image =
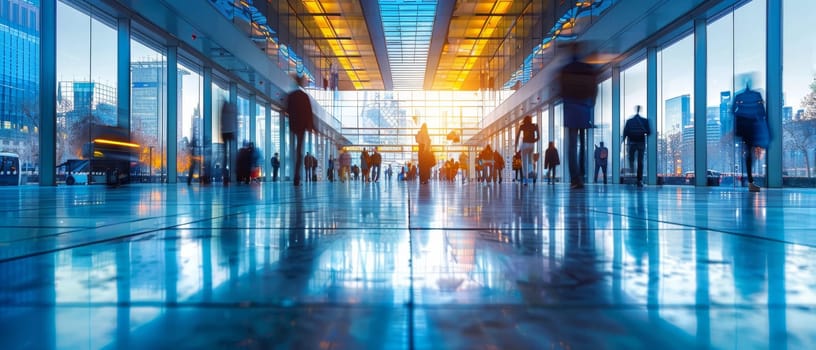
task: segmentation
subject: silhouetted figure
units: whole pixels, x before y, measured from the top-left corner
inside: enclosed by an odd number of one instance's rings
[[[469,157],[467,153],[465,152],[461,152],[459,156],[459,161],[460,167],[462,170],[462,183],[464,183],[469,177]]]
[[[224,156],[224,166],[222,174],[222,180],[225,185],[230,182],[230,171],[235,168],[236,165],[234,159],[237,146],[235,136],[237,132],[237,107],[232,103],[227,101],[222,105],[221,114],[221,132],[223,144]]]
[[[419,176],[421,184],[427,184],[430,178],[431,169],[435,162],[433,154],[431,150],[431,142],[426,123],[423,123],[415,138],[418,145],[418,150]]]
[[[488,143],[484,149],[480,152],[478,156],[478,160],[481,165],[481,181],[484,181],[486,183],[492,182],[495,178],[495,161],[493,151],[490,145]]]
[[[249,185],[251,178],[253,150],[251,143],[246,143],[238,152],[236,164],[237,178],[237,184],[243,182]]]
[[[514,182],[525,183],[523,174],[522,169],[522,161],[521,152],[516,151],[512,158],[511,166],[514,173]]]
[[[327,161],[327,175],[326,173],[327,179],[331,182],[335,181],[334,180],[334,176],[336,159],[329,157]]]
[[[315,131],[315,123],[310,98],[303,88],[307,82],[308,77],[302,76],[297,78],[299,87],[290,93],[287,97],[287,107],[286,111],[288,115],[291,137],[295,138],[296,143],[295,150],[293,157],[295,162],[293,182],[294,186],[299,186],[301,181],[301,173],[303,166],[303,148],[305,133],[307,131]]]
[[[651,134],[651,129],[648,120],[640,115],[641,105],[636,106],[636,114],[626,121],[623,132],[624,140],[628,140],[628,153],[629,168],[633,169],[635,157],[637,155],[636,183],[638,187],[643,187],[643,165],[644,155],[646,148],[646,137]]]
[[[608,148],[605,146],[603,141],[601,141],[598,147],[596,147],[594,155],[595,162],[594,181],[596,184],[598,181],[598,175],[599,171],[602,171],[603,177],[603,183],[607,185],[607,177],[608,155]]]
[[[341,182],[345,182],[347,180],[351,180],[350,176],[351,168],[351,154],[345,150],[341,150],[341,153],[339,157],[340,168],[339,171],[339,177]]]
[[[361,151],[360,160],[360,167],[361,169],[363,182],[367,183],[371,181],[370,174],[371,167],[370,156],[365,148]]]
[[[555,181],[556,168],[560,164],[560,158],[557,150],[555,146],[553,141],[550,141],[547,148],[545,152],[544,163],[545,168],[547,171],[547,178],[549,183],[554,185]]]
[[[310,153],[311,152],[306,152],[303,162],[305,170],[305,181],[308,182],[313,181],[313,158]]]
[[[372,182],[378,182],[380,177],[381,169],[382,157],[377,148],[375,147],[372,154],[370,155],[371,171]]]
[[[743,140],[744,146],[744,154],[745,170],[747,174],[749,191],[754,192],[760,192],[760,187],[754,183],[753,173],[753,159],[756,148],[767,148],[770,141],[766,110],[764,104],[763,98],[759,92],[750,89],[750,83],[747,83],[745,89],[736,95],[732,107],[732,111],[735,117],[735,135]]]
[[[275,153],[273,157],[271,159],[271,164],[273,172],[273,176],[272,181],[277,182],[278,180],[279,174],[280,162],[278,153]]]
[[[494,150],[494,163],[495,175],[493,180],[494,182],[498,181],[498,183],[502,183],[502,174],[503,170],[505,167],[505,162],[503,156],[496,150]]]
[[[526,184],[532,181],[535,176],[535,170],[533,167],[532,155],[535,149],[535,145],[539,140],[539,129],[537,124],[532,123],[532,117],[528,115],[524,117],[522,122],[517,131],[515,141],[515,148],[521,153],[522,167],[522,171],[523,177],[522,182]],[[519,146],[519,139],[521,135],[521,146]]]
[[[584,182],[587,147],[586,146],[586,130],[593,127],[595,101],[597,93],[597,78],[595,69],[589,64],[579,61],[577,54],[578,46],[573,46],[573,54],[572,61],[561,69],[559,77],[560,93],[563,103],[564,127],[568,128],[567,151],[571,185],[571,189],[579,189],[584,187]]]

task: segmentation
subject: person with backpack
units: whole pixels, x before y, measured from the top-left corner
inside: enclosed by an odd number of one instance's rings
[[[522,165],[521,152],[516,150],[512,158],[512,169],[514,172],[514,182],[522,183],[524,178],[522,174],[523,174],[522,169]]]
[[[760,187],[754,183],[752,171],[754,152],[755,148],[767,148],[770,141],[770,135],[767,120],[767,116],[762,95],[758,92],[750,89],[750,84],[747,84],[745,89],[736,95],[732,107],[732,112],[735,117],[735,135],[743,140],[744,146],[744,153],[745,169],[747,173],[748,186],[750,192],[760,192]]]
[[[603,174],[603,183],[607,185],[607,176],[608,154],[608,149],[602,140],[597,148],[596,146],[594,157],[595,161],[594,183],[598,182],[598,177],[599,169]]]
[[[532,119],[531,115],[526,115],[523,120],[517,131],[515,141],[515,148],[521,153],[522,163],[522,183],[526,185],[529,182],[531,182],[535,174],[535,170],[533,167],[532,154],[538,141],[540,136],[537,124],[532,123]],[[520,148],[519,145],[520,138],[522,142]]]
[[[643,165],[644,155],[646,148],[646,137],[651,134],[651,129],[648,120],[640,115],[641,106],[639,104],[636,108],[636,114],[626,121],[623,132],[623,140],[628,140],[628,160],[630,169],[634,167],[635,156],[637,153],[637,169],[636,173],[637,187],[643,187],[642,176],[643,178]]]

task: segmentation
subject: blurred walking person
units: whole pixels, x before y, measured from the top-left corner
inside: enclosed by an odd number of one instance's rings
[[[522,164],[521,170],[522,176],[522,183],[525,185],[532,181],[535,176],[535,170],[533,167],[532,155],[535,149],[535,144],[540,140],[539,129],[537,124],[532,123],[532,117],[528,115],[524,117],[522,122],[517,131],[515,139],[515,148],[520,152]],[[520,136],[522,142],[520,147],[519,144]]]
[[[296,142],[295,151],[293,155],[294,161],[294,173],[293,182],[294,186],[299,186],[301,182],[301,172],[303,169],[303,153],[304,139],[306,131],[316,131],[310,97],[305,91],[304,87],[307,83],[308,78],[304,76],[296,77],[298,88],[291,92],[287,97],[286,113],[288,114],[290,130],[290,134]]]
[[[547,178],[549,183],[554,185],[555,181],[556,171],[556,167],[560,164],[560,160],[558,152],[555,146],[553,141],[550,141],[547,148],[545,152],[544,163],[545,168],[547,171]]]
[[[598,89],[596,71],[592,66],[578,59],[579,47],[575,43],[572,47],[572,61],[562,68],[559,75],[559,86],[563,104],[564,126],[568,129],[567,152],[571,189],[580,189],[584,187],[584,181],[587,149],[586,140],[586,130],[593,127],[595,101]]]

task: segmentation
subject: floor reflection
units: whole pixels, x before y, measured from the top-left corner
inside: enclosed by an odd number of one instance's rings
[[[621,186],[589,186],[581,192],[558,186],[522,187],[511,184],[310,184],[297,188],[276,183],[237,187],[131,186],[111,191],[100,187],[31,188],[32,196],[15,196],[17,203],[0,203],[0,212],[9,213],[0,224],[0,342],[5,348],[336,348],[810,348],[816,341],[812,309],[816,294],[813,259],[816,241],[803,227],[816,227],[811,216],[797,215],[816,206],[816,191],[769,190],[759,194],[723,189],[680,187],[637,189]]]

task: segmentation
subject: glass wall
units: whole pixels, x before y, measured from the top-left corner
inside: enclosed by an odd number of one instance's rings
[[[99,130],[99,126],[117,126],[117,45],[116,32],[111,19],[86,14],[62,2],[57,2],[57,9],[57,125],[57,165],[69,159],[86,159],[90,157],[85,146],[91,142],[93,130]],[[65,181],[64,173],[60,173],[57,180]],[[86,181],[77,177],[77,182]]]
[[[593,139],[595,146],[590,148],[591,152],[591,158],[594,163],[594,147],[599,147],[602,141],[605,147],[611,152],[612,128],[612,86],[611,79],[607,79],[600,83],[598,93],[596,100],[594,120]],[[607,160],[607,181],[612,180],[611,167],[609,160]],[[588,170],[588,174],[594,181],[594,167]],[[602,182],[603,173],[599,172],[597,181]]]
[[[709,137],[708,170],[717,171],[723,174],[723,185],[739,184],[744,171],[743,155],[747,150],[743,149],[741,142],[734,137],[734,121],[730,109],[733,97],[750,84],[751,88],[765,96],[765,13],[765,0],[755,0],[737,9],[710,23],[707,32],[707,49],[708,53],[707,94]],[[765,166],[764,151],[754,150],[760,160],[755,162],[755,182],[765,185]],[[710,125],[719,126],[719,133],[714,127]]]
[[[620,123],[622,131],[626,121],[635,114],[637,106],[641,106],[640,115],[650,120],[656,117],[646,115],[647,107],[647,63],[645,59],[625,69],[621,73],[621,116]],[[634,167],[628,161],[629,154],[628,148],[625,144],[621,153],[621,175],[628,174],[635,175],[636,159]],[[644,182],[647,177],[648,161],[648,156],[644,158]],[[647,148],[646,154],[654,151]]]
[[[37,180],[39,161],[39,67],[40,50],[39,13],[39,1],[16,1],[18,12],[7,10],[0,11],[0,151],[16,153],[20,156],[20,165],[23,172],[23,182]]]
[[[657,54],[658,84],[657,94],[659,103],[656,127],[658,148],[657,159],[657,176],[663,178],[663,184],[694,184],[690,177],[683,174],[693,174],[694,168],[694,154],[695,136],[693,108],[694,104],[693,94],[694,80],[694,61],[693,35],[689,35],[670,45],[659,50]],[[712,152],[716,147],[717,138],[711,138],[712,143],[709,147]],[[713,131],[719,131],[715,124]]]
[[[538,161],[536,161],[536,170],[540,180],[546,174],[543,163],[544,161],[544,155],[549,142],[551,140],[550,136],[550,123],[549,106],[544,105],[538,113],[534,114],[536,116],[534,120],[538,125],[540,133],[540,140],[535,153],[538,153]]]
[[[567,154],[565,146],[565,130],[563,126],[563,120],[564,116],[562,103],[559,103],[554,106],[553,125],[552,136],[549,141],[553,141],[560,157],[561,165],[556,167],[556,181],[564,181],[564,179],[569,179],[568,175],[568,163]]]
[[[812,34],[811,15],[816,12],[816,2],[808,0],[785,0],[783,4],[783,105],[782,115],[783,159],[783,177],[785,185],[798,186],[815,186],[816,182],[811,180],[814,176],[816,140],[816,93],[816,38]]]
[[[256,152],[260,155],[259,160],[260,163],[255,165],[260,167],[261,171],[261,177],[265,176],[266,164],[271,156],[265,148],[266,138],[266,110],[265,106],[259,103],[256,103],[255,108],[255,128],[254,143]]]
[[[238,114],[237,119],[237,124],[238,130],[236,137],[237,144],[240,149],[245,143],[250,141],[250,130],[249,126],[251,107],[248,99],[244,97],[239,95],[237,101]]]
[[[138,169],[132,170],[144,180],[154,181],[153,174],[163,174],[166,168],[166,120],[167,69],[166,56],[155,49],[131,38],[131,141],[141,146],[138,152]]]
[[[179,110],[177,124],[178,131],[177,160],[176,168],[179,181],[186,181],[190,173],[191,165],[193,168],[193,178],[199,177],[202,164],[199,160],[200,150],[198,146],[203,137],[201,132],[203,123],[201,110],[203,83],[199,67],[189,62],[179,62],[179,73],[180,77],[178,85],[180,97],[178,106]]]
[[[221,108],[229,99],[228,91],[226,88],[226,84],[213,81],[211,88],[212,88],[212,116],[213,120],[212,125],[212,162],[213,170],[212,174],[216,177],[216,181],[221,181],[222,171],[224,164],[224,144],[221,132]]]
[[[340,92],[337,109],[343,128],[343,134],[356,146],[360,147],[379,145],[384,167],[391,163],[404,163],[416,156],[412,149],[415,143],[415,135],[423,123],[427,124],[437,159],[458,159],[460,152],[466,150],[462,142],[474,135],[480,130],[482,100],[480,93],[473,91],[346,91]],[[351,150],[357,151],[356,147]]]

